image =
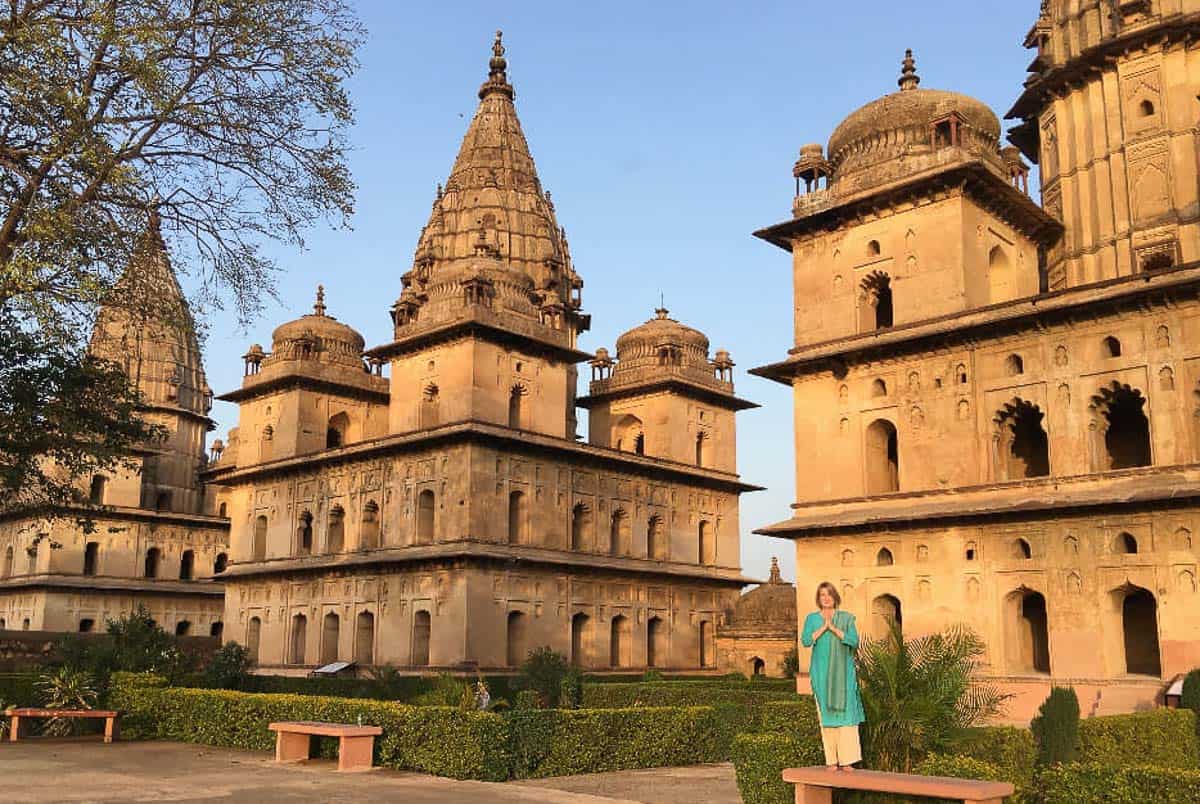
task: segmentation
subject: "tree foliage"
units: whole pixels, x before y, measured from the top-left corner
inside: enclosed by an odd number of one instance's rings
[[[530,651],[520,670],[519,684],[523,691],[530,691],[535,695],[537,708],[557,708],[559,704],[563,681],[568,675],[570,667],[567,657],[547,646],[543,646]]]
[[[874,768],[905,773],[929,753],[942,752],[964,730],[998,714],[1009,697],[976,676],[986,647],[980,637],[964,626],[954,626],[945,631],[905,641],[899,625],[893,622],[890,637],[864,642],[858,653],[858,674],[866,718],[862,728],[866,753]]]
[[[1043,766],[1076,761],[1079,753],[1080,733],[1080,709],[1077,695],[1072,687],[1055,687],[1041,705],[1036,716],[1032,720],[1030,726],[1036,742],[1038,766]]]

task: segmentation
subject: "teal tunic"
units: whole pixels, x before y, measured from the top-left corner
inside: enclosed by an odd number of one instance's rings
[[[845,708],[839,712],[828,709],[828,685],[831,651],[838,639],[832,632],[827,631],[814,641],[812,636],[823,626],[823,618],[818,610],[807,615],[801,634],[801,644],[812,649],[809,672],[814,695],[819,705],[822,726],[827,728],[857,725],[864,721],[865,717],[858,687],[855,664],[852,654],[846,659],[845,677],[846,683]],[[853,649],[858,647],[859,640],[853,615],[845,613],[850,623],[842,630],[844,635],[841,642]]]

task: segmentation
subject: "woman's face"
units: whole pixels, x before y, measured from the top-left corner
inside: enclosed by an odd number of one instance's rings
[[[828,588],[824,587],[819,589],[818,596],[819,606],[824,609],[833,608],[834,606],[834,600]]]

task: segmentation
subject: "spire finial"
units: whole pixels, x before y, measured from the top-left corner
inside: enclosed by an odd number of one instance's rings
[[[917,89],[921,80],[916,71],[916,65],[912,49],[907,49],[902,65],[902,73],[898,83],[901,89],[905,91],[910,90]]]
[[[778,584],[782,583],[781,575],[778,563],[777,557],[772,557],[771,564],[769,582],[772,584]]]
[[[314,305],[314,314],[318,316],[326,316],[326,307],[324,297],[324,290],[323,285],[318,285],[315,304]]]
[[[508,81],[506,72],[507,62],[504,57],[505,49],[502,43],[502,31],[497,30],[492,49],[492,57],[489,63],[489,73],[487,81],[481,87],[478,97],[482,99],[495,92],[499,92],[507,95],[511,98],[515,94],[512,87]]]

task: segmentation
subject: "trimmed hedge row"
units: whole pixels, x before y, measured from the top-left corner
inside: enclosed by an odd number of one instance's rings
[[[1195,804],[1200,801],[1200,771],[1171,769],[1144,766],[1116,768],[1096,763],[1073,763],[1047,768],[1038,774],[1037,781],[1036,800],[1045,804],[1168,804]]]
[[[12,706],[40,706],[42,702],[42,697],[36,686],[41,676],[35,673],[0,673],[0,710]]]
[[[1029,729],[1002,726],[969,728],[953,742],[944,753],[948,756],[959,757],[982,762],[997,768],[1003,780],[1010,781],[1020,788],[1027,788],[1031,785],[1034,774],[1035,745],[1033,735]],[[955,775],[931,773],[926,775]]]
[[[1153,711],[1129,714],[1102,716],[1081,720],[1079,729],[1080,743],[1079,758],[1086,762],[1118,767],[1147,765],[1161,768],[1200,769],[1200,741],[1197,737],[1196,714],[1187,709],[1158,709]]]
[[[760,682],[682,681],[666,681],[629,684],[584,684],[582,707],[589,709],[617,709],[639,707],[676,707],[713,706],[720,711],[732,734],[758,731],[761,727],[762,708],[770,701],[795,701],[798,697],[793,690],[764,688]]]
[[[810,738],[801,738],[785,733],[739,734],[734,740],[731,751],[739,791],[744,804],[791,804],[794,800],[794,786],[783,781],[781,775],[785,768],[824,764],[824,754],[820,740],[815,730]]]
[[[728,758],[729,745],[732,738],[717,711],[710,707],[572,710],[515,710],[506,717],[513,778],[533,778],[643,768],[688,765],[720,761]]]
[[[164,739],[262,751],[273,750],[275,735],[266,728],[270,722],[285,720],[316,720],[370,724],[382,727],[385,733],[376,743],[376,764],[455,778],[503,781],[509,777],[506,728],[503,718],[493,713],[466,712],[444,707],[414,707],[385,701],[281,694],[270,695],[219,690],[169,688],[162,677],[116,673],[110,689],[110,705],[125,712],[122,731],[130,738]]]

